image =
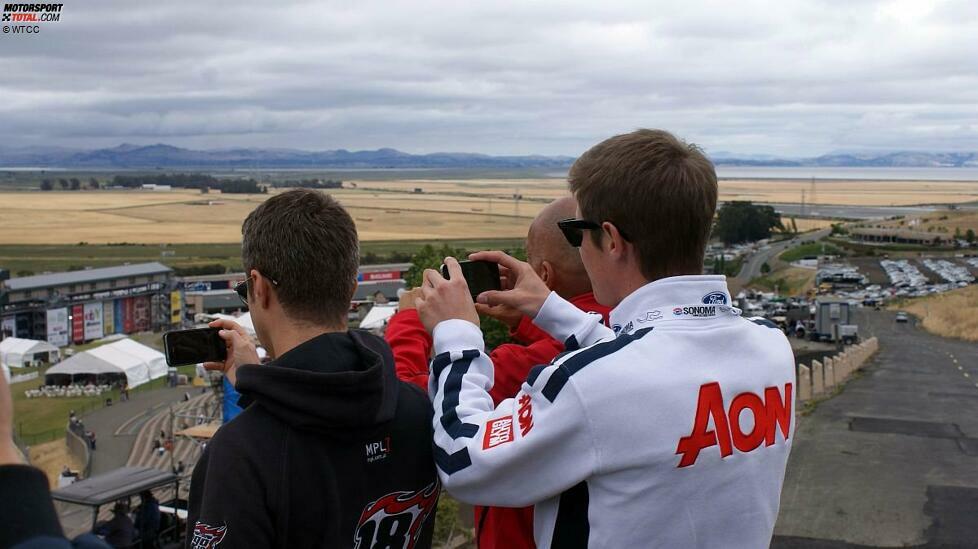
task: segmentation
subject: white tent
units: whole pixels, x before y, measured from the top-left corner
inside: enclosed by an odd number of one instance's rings
[[[221,313],[217,313],[205,316],[204,318],[210,317],[214,319],[230,320],[236,323],[246,330],[250,335],[255,336],[256,334],[254,326],[251,317],[250,312],[245,313],[236,317],[235,316]]]
[[[9,337],[0,341],[0,363],[10,367],[25,367],[30,365],[30,363],[36,360],[35,355],[42,354],[47,362],[57,362],[60,355],[59,351],[57,347],[45,341]]]
[[[386,325],[388,321],[398,310],[398,303],[392,304],[379,304],[373,306],[360,323],[359,328],[366,330],[383,329]]]
[[[117,341],[109,346],[142,359],[148,365],[149,379],[157,379],[166,375],[168,368],[164,354],[149,347],[127,338]]]
[[[51,368],[46,372],[46,376],[57,375],[83,375],[124,374],[129,387],[133,388],[166,375],[167,371],[164,354],[127,338],[79,353]]]

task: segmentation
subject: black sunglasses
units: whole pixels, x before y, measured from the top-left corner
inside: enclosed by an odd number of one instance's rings
[[[583,230],[600,230],[602,224],[587,220],[574,218],[569,218],[557,222],[557,225],[570,245],[576,248],[581,246],[583,239]],[[630,241],[630,238],[619,228],[619,234],[626,240]]]
[[[254,277],[248,277],[248,278],[234,286],[234,290],[245,305],[248,306],[248,282]],[[278,282],[273,279],[269,278],[267,279],[271,281],[274,286],[278,286]]]

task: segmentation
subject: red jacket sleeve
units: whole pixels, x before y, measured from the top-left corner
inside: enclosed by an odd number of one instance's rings
[[[394,357],[396,374],[400,380],[414,384],[428,394],[429,360],[432,347],[432,338],[425,329],[416,310],[411,309],[395,313],[389,320],[384,337],[391,349]]]
[[[530,318],[524,315],[515,330],[513,329],[510,330],[510,336],[516,341],[527,345],[545,339],[551,339],[549,334],[534,324]]]
[[[561,343],[548,336],[527,346],[512,344],[499,345],[489,355],[494,365],[494,384],[489,393],[495,404],[499,404],[503,400],[514,397],[518,392],[534,366],[549,364],[552,359],[565,349]]]

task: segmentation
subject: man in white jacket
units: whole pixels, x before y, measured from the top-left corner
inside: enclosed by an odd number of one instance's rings
[[[482,293],[479,302],[513,305],[566,345],[567,352],[533,370],[517,395],[494,407],[488,391],[493,382],[493,365],[486,354],[475,311],[456,259],[446,258],[451,280],[427,270],[418,312],[433,336],[436,355],[431,364],[430,389],[435,410],[435,454],[441,480],[454,497],[473,504],[501,506],[535,505],[535,536],[538,547],[768,547],[774,527],[793,430],[794,359],[786,338],[772,323],[744,317],[734,308],[723,276],[701,276],[704,253],[716,208],[717,186],[714,168],[699,150],[662,131],[642,130],[606,140],[585,153],[569,171],[570,189],[578,203],[578,217],[558,223],[571,244],[578,246],[599,303],[611,306],[612,329],[547,290],[529,266],[500,252],[474,253],[471,259],[496,261],[516,281],[513,290]]]

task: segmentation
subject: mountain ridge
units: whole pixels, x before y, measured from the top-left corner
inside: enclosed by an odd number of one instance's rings
[[[283,148],[255,148],[239,147],[205,150],[186,149],[163,143],[140,145],[124,143],[115,147],[85,150],[60,147],[18,147],[0,148],[0,167],[116,168],[134,169],[181,168],[308,168],[373,169],[440,168],[568,168],[576,158],[568,156],[526,155],[493,155],[463,152],[439,152],[424,154],[411,154],[391,148],[353,151],[342,149],[317,151]],[[710,156],[717,166],[778,167],[978,167],[978,153],[953,152],[890,151],[886,152],[842,152],[806,158],[785,158],[762,154],[736,154],[724,151]]]

